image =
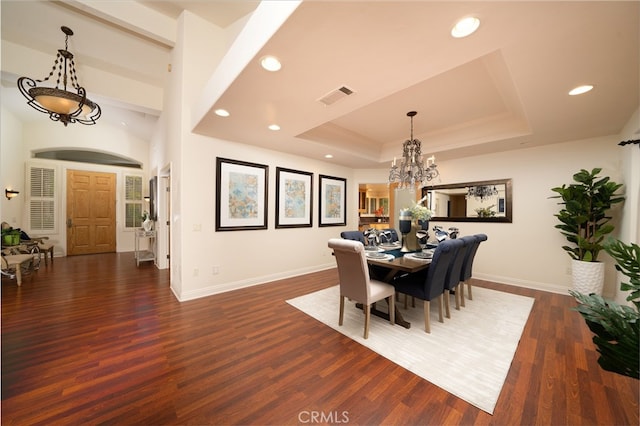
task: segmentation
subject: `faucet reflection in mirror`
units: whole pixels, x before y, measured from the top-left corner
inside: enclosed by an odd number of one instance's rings
[[[473,197],[483,202],[487,198],[489,198],[497,196],[499,192],[494,184],[493,188],[489,185],[484,185],[482,186],[471,186],[468,188],[467,199]]]
[[[434,155],[426,159],[426,168],[421,150],[421,142],[413,137],[413,117],[418,114],[415,110],[407,113],[411,120],[411,129],[410,138],[403,143],[403,152],[401,161],[398,167],[395,156],[392,163],[389,175],[389,184],[397,182],[400,189],[412,187],[419,185],[423,186],[439,176]]]

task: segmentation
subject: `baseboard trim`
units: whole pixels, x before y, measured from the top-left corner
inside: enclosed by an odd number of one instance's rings
[[[489,281],[497,283],[532,289],[554,293],[568,295],[569,288],[565,286],[555,284],[532,281],[494,275],[490,274],[474,273],[473,278]]]
[[[177,299],[181,302],[200,298],[230,291],[267,283],[306,274],[311,273],[318,272],[329,269],[335,268],[335,262],[306,268],[302,268],[264,276],[256,277],[250,279],[224,283],[215,284],[201,289],[186,292],[180,295],[176,295]]]
[[[329,269],[335,268],[335,263],[329,263],[312,267],[296,269],[274,274],[251,278],[251,279],[215,284],[200,289],[179,294],[172,288],[174,294],[180,302],[201,298],[230,291],[267,283],[310,273],[318,272]],[[490,274],[474,273],[473,277],[479,279],[497,283],[567,295],[568,295],[569,288],[565,286],[554,284],[518,279]]]

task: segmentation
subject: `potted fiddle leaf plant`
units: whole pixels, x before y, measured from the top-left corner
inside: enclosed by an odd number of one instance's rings
[[[611,233],[614,229],[609,212],[612,206],[623,201],[625,197],[616,193],[623,185],[612,181],[607,177],[600,177],[601,168],[595,168],[590,171],[583,169],[573,175],[574,183],[553,188],[552,191],[558,194],[549,198],[559,198],[563,201],[557,203],[564,207],[555,215],[561,223],[555,225],[571,245],[562,246],[572,259],[572,271],[573,287],[575,291],[586,294],[601,294],[604,281],[604,264],[598,261],[598,255],[603,249],[603,241],[606,235]]]

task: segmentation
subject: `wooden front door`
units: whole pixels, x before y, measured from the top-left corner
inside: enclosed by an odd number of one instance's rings
[[[72,170],[67,170],[67,247],[68,255],[90,254],[112,252],[116,252],[116,231],[115,206],[116,174],[107,173]]]

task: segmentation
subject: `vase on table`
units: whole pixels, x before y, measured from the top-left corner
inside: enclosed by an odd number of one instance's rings
[[[408,246],[408,237],[412,231],[413,218],[411,213],[407,211],[400,211],[399,220],[399,229],[402,236],[402,245],[401,252],[408,252],[412,251]]]
[[[148,218],[144,220],[142,224],[144,230],[147,232],[151,231],[153,228],[153,221],[150,219]]]
[[[413,220],[411,223],[411,227],[409,232],[406,238],[406,245],[409,252],[419,251],[422,249],[419,242],[417,235],[418,231],[423,229],[421,225],[418,220]]]

